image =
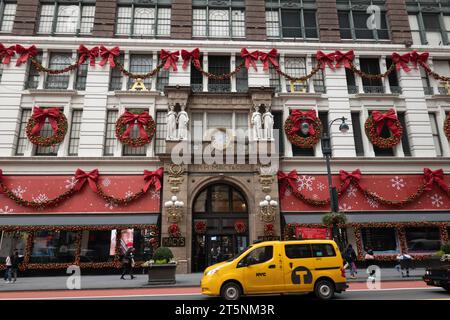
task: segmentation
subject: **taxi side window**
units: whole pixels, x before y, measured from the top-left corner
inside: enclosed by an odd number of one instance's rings
[[[331,257],[336,256],[335,250],[334,249],[332,245],[328,244],[313,244],[311,245],[312,249],[314,258],[315,257]]]
[[[241,267],[251,265],[258,264],[271,260],[273,256],[273,246],[263,246],[265,247],[260,247],[255,249],[248,254],[239,262],[237,267]]]
[[[306,258],[310,258],[312,257],[311,246],[308,244],[294,244],[290,245],[285,245],[285,253],[288,258],[293,259]]]

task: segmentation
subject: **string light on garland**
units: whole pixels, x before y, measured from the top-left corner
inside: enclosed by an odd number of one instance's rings
[[[450,141],[450,112],[448,112],[446,117],[444,125],[444,131],[446,136],[449,141]]]

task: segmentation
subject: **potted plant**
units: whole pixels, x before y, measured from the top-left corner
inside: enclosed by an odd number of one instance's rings
[[[176,272],[177,263],[174,259],[173,253],[169,248],[165,247],[160,247],[155,250],[153,255],[153,259],[144,263],[142,266],[148,268],[148,284],[175,284],[176,280],[175,276]]]
[[[444,264],[448,264],[450,261],[450,243],[446,243],[441,246],[440,250],[434,253],[429,262],[429,267],[437,267]]]

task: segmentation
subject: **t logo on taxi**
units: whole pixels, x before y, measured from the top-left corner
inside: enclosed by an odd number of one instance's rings
[[[303,276],[303,283],[306,284],[311,284],[313,279],[312,274],[308,268],[301,266],[299,266],[294,269],[291,274],[291,279],[293,284],[301,284],[301,276]]]

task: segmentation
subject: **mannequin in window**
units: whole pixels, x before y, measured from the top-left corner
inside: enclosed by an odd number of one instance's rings
[[[189,119],[187,112],[185,110],[185,104],[181,105],[181,110],[178,114],[177,120],[178,124],[178,139],[181,140],[186,140],[187,138],[187,130]]]
[[[177,124],[176,126],[177,120],[177,115],[175,111],[174,110],[174,105],[170,105],[169,108],[167,115],[167,140],[177,140]]]
[[[272,114],[271,115],[270,107],[266,107],[266,111],[263,115],[262,117],[264,124],[264,138],[267,140],[273,140],[273,128],[274,122],[273,118],[274,118]]]
[[[261,140],[262,138],[262,120],[261,113],[258,111],[260,110],[259,106],[255,106],[254,108],[255,110],[252,114],[251,121],[252,127],[252,131],[253,139],[256,140]]]

